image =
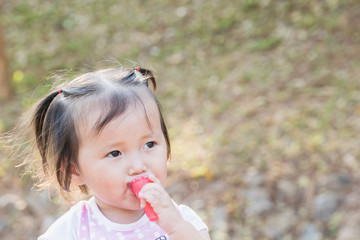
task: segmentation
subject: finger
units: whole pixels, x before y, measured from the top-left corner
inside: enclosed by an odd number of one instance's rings
[[[158,194],[150,194],[152,193],[145,195],[143,200],[147,203],[148,203],[152,206],[155,207],[155,208],[163,205],[162,201]]]
[[[151,182],[146,184],[142,187],[141,192],[142,190],[146,191],[153,190],[158,191],[162,192],[160,191],[165,191],[164,187],[160,184],[158,184],[154,182]]]
[[[146,200],[147,201],[150,199],[148,198],[153,198],[153,196],[161,196],[163,195],[162,192],[156,190],[150,189],[151,190],[144,191],[139,193],[139,197],[142,199]]]
[[[147,200],[147,198],[151,197],[152,196],[162,196],[167,193],[166,192],[162,187],[157,184],[153,183],[148,183],[150,184],[147,184],[141,189],[139,193],[139,197],[144,199]]]
[[[141,208],[145,208],[147,204],[145,200],[144,199],[140,199],[140,206]]]
[[[148,176],[148,179],[153,182],[161,185],[161,183],[159,179],[157,178],[156,177],[154,174],[150,173]]]

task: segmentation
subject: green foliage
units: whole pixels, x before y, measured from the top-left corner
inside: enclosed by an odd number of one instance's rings
[[[281,38],[275,37],[269,37],[269,38],[258,40],[254,40],[256,41],[252,44],[251,50],[258,51],[265,51],[274,49],[276,47],[281,44]]]
[[[220,181],[226,183],[226,196],[209,202],[213,204],[222,204],[226,206],[232,226],[240,225],[248,234],[248,239],[268,239],[256,230],[264,225],[262,216],[253,216],[248,219],[243,215],[244,203],[237,199],[241,191],[247,187],[244,176],[252,172],[261,174],[267,188],[276,190],[279,179],[290,179],[299,192],[310,198],[320,191],[323,179],[334,173],[343,173],[357,178],[359,152],[358,139],[360,111],[359,96],[359,51],[360,33],[357,1],[327,1],[265,0],[169,1],[165,0],[145,1],[68,1],[30,1],[16,0],[6,2],[3,7],[2,18],[12,80],[16,93],[16,104],[5,106],[0,113],[0,132],[12,128],[20,110],[26,109],[37,99],[46,94],[52,82],[47,76],[58,69],[73,69],[78,72],[119,61],[125,67],[139,65],[154,69],[159,83],[158,95],[164,110],[172,141],[173,151],[169,172],[178,178],[211,182]],[[334,239],[341,226],[342,215],[338,213],[328,222],[322,224],[327,233],[324,239]],[[298,222],[307,221],[312,213],[308,206],[300,206],[295,203],[279,202],[279,206],[288,205],[299,210]],[[8,165],[0,167],[0,178],[7,174]],[[350,156],[356,161],[343,161]],[[294,235],[300,231],[293,228]]]

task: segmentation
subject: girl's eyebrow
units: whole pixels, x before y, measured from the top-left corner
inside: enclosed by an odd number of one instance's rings
[[[106,150],[110,148],[112,148],[118,146],[122,146],[126,144],[126,141],[114,141],[112,142],[111,142],[107,144],[102,145],[101,148],[101,149]]]
[[[127,141],[125,140],[115,140],[117,141],[112,141],[101,146],[101,149],[105,149],[117,146],[126,145]],[[158,138],[162,135],[153,131],[149,131],[149,132],[140,137],[140,140],[142,140],[154,138]]]
[[[145,134],[141,137],[141,139],[156,138],[158,137],[158,134],[154,133],[156,132],[150,131],[149,133]]]

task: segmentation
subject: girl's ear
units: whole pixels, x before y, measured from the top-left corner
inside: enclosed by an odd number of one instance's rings
[[[72,166],[71,173],[71,179],[72,183],[76,184],[76,185],[80,186],[85,184],[82,178],[79,173],[79,172],[75,166]]]

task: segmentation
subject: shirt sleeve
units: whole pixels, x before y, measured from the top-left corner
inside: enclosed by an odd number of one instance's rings
[[[180,213],[184,219],[190,223],[199,231],[206,229],[208,232],[208,228],[207,226],[199,216],[189,207],[185,205],[177,205],[177,207]]]
[[[38,240],[62,240],[66,239],[69,240],[73,239],[77,239],[77,234],[78,220],[80,216],[80,212],[81,206],[84,204],[79,202],[75,205],[67,212],[55,221],[48,229],[45,233],[38,237]]]

